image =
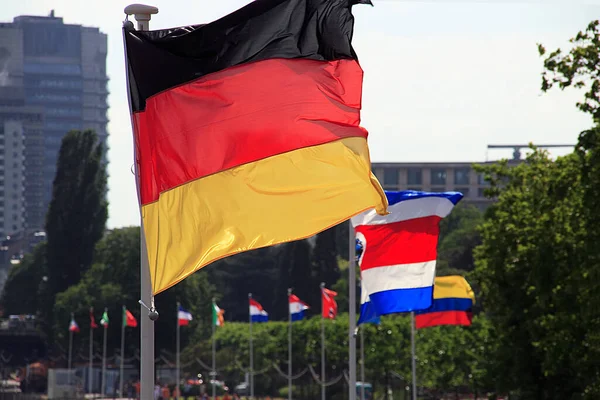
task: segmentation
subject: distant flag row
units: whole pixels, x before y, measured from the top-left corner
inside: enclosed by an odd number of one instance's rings
[[[122,322],[123,326],[130,327],[137,327],[137,320],[130,311],[125,308],[123,308]],[[69,326],[69,332],[79,333],[80,329],[73,316],[72,317]],[[100,323],[103,327],[107,328],[109,324],[108,312],[105,310],[102,315]],[[95,329],[99,327],[95,319],[93,309],[92,307],[90,310],[90,328]]]
[[[390,214],[382,216],[371,210],[353,217],[351,221],[356,233],[356,260],[361,272],[361,304],[358,324],[369,323],[379,323],[379,317],[383,315],[415,311],[417,328],[448,324],[453,325],[470,325],[472,316],[473,292],[465,279],[459,276],[445,277],[435,277],[440,221],[450,214],[455,205],[462,199],[463,195],[457,192],[447,192],[435,193],[416,191],[404,191],[396,192],[386,191]]]

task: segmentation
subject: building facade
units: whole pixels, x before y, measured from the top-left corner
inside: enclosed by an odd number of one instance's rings
[[[52,186],[56,170],[56,164],[62,138],[69,130],[94,129],[102,142],[106,142],[108,117],[106,61],[107,51],[107,36],[98,29],[64,23],[62,18],[56,17],[52,11],[48,17],[32,16],[19,16],[14,18],[13,23],[0,23],[0,108],[4,107],[4,119],[12,121],[10,127],[16,127],[20,121],[22,128],[22,147],[13,150],[23,152],[22,187],[24,225],[17,228],[38,231],[43,229],[47,209],[52,196]],[[0,229],[0,235],[11,235],[12,228],[8,231]],[[6,151],[14,151],[5,147],[4,157],[8,156]]]

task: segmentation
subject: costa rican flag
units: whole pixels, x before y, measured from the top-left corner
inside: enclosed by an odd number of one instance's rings
[[[450,213],[455,205],[462,199],[463,195],[457,192],[434,193],[415,191],[386,192],[390,214],[381,217],[373,210],[367,211],[352,218],[352,224],[355,229],[357,244],[357,261],[361,271],[361,278],[364,290],[361,311],[365,304],[369,302],[375,315],[382,315],[426,309],[432,305],[440,221]]]
[[[268,322],[268,314],[263,308],[261,304],[253,299],[249,299],[249,310],[251,322],[255,323],[260,322]]]
[[[289,297],[289,313],[290,311],[292,321],[298,321],[303,319],[305,310],[309,309],[308,305],[300,300],[296,295],[291,294]]]

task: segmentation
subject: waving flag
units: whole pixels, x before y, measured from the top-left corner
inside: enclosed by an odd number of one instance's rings
[[[435,277],[434,296],[433,305],[428,309],[415,312],[416,329],[441,325],[462,325],[467,326],[471,325],[472,317],[472,309],[475,299],[474,294],[469,284],[464,277],[460,276]]]
[[[360,314],[359,319],[356,325],[360,325],[364,323],[369,323],[380,324],[380,317],[376,312],[371,302],[369,297],[368,292],[364,286],[364,282],[361,282],[361,299]]]
[[[289,313],[290,311],[292,321],[298,321],[303,319],[305,310],[309,309],[309,306],[298,298],[296,295],[292,294],[289,297]]]
[[[193,318],[191,313],[186,310],[180,305],[178,311],[178,322],[179,326],[185,326],[189,325],[189,323]]]
[[[225,311],[219,308],[216,303],[213,302],[212,307],[212,317],[213,325],[216,326],[223,326],[224,324],[224,315]]]
[[[69,329],[70,333],[71,332],[77,333],[80,332],[79,326],[78,325],[74,319],[73,316],[70,322]]]
[[[268,313],[265,311],[260,303],[253,299],[249,299],[249,311],[252,323],[253,322],[267,322],[268,320]]]
[[[123,326],[128,327],[137,327],[137,321],[136,319],[131,312],[124,307],[123,308]]]
[[[101,318],[100,323],[102,325],[106,328],[108,327],[109,323],[109,319],[108,314],[106,308]]]
[[[91,307],[89,312],[90,314],[90,325],[91,329],[95,329],[99,327],[98,326],[95,320],[94,313],[94,309],[92,308]]]
[[[450,213],[453,208],[462,198],[462,194],[457,192],[434,193],[411,191],[387,192],[390,215],[380,216],[373,210],[361,214],[351,219],[359,245],[362,249],[358,262],[361,270],[361,278],[375,313],[381,315],[419,310],[429,308],[432,303],[440,220]]]
[[[334,298],[338,293],[329,289],[323,287],[321,292],[322,292],[322,318],[334,319],[336,317],[338,308],[336,302]]]
[[[249,4],[237,11],[211,23],[166,30],[144,31],[124,29],[134,132],[136,167],[153,291],[159,293],[215,260],[241,252],[308,237],[337,224],[362,211],[373,208],[385,215],[387,206],[383,190],[371,171],[366,129],[359,126],[362,97],[363,72],[351,43],[354,21],[351,8],[359,0],[261,0]]]

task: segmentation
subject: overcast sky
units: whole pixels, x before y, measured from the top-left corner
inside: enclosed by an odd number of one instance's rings
[[[568,47],[568,40],[591,21],[600,17],[600,0],[528,1],[506,0],[473,0],[460,2],[445,0],[373,0],[375,7],[358,6],[353,9],[356,19],[354,44],[365,72],[363,103],[363,124],[370,132],[369,142],[373,161],[417,162],[422,161],[486,161],[511,156],[512,151],[486,150],[487,144],[518,144],[532,142],[539,144],[575,143],[579,132],[590,125],[590,119],[576,110],[575,103],[582,94],[575,91],[540,94],[542,62],[537,53],[536,43],[543,43],[547,48]],[[132,165],[132,139],[125,85],[121,24],[124,17],[123,10],[129,1],[27,0],[23,1],[4,1],[0,11],[0,21],[10,21],[17,15],[47,15],[51,9],[67,23],[97,26],[108,35],[109,109],[109,175],[109,228],[140,224]],[[212,21],[246,4],[247,0],[155,0],[147,3],[159,7],[160,13],[151,20],[151,28],[157,29]],[[554,151],[558,156],[566,151]]]

